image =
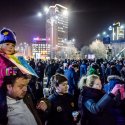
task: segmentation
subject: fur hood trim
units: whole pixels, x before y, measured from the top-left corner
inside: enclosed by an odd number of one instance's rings
[[[124,83],[124,79],[121,77],[117,75],[112,75],[108,76],[107,80],[108,82],[113,79],[123,81]]]

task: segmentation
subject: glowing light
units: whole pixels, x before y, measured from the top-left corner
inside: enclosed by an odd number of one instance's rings
[[[100,34],[97,34],[97,37],[100,37]]]
[[[109,26],[108,30],[109,29],[110,32],[113,28],[112,27],[112,26]]]
[[[33,38],[33,41],[40,41],[42,39],[38,37],[35,38]]]
[[[120,28],[123,29],[124,29],[124,25],[121,25]]]
[[[49,9],[46,5],[44,8],[44,12],[47,14],[49,11]]]
[[[42,17],[42,13],[40,12],[38,12],[37,15],[38,17]]]
[[[103,35],[106,35],[106,32],[104,30]]]
[[[68,16],[68,10],[64,10],[63,13],[64,16]]]
[[[75,42],[75,39],[73,37],[72,41]]]

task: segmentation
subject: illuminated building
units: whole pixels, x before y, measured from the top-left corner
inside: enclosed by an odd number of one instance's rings
[[[37,37],[38,38],[34,38],[32,44],[32,54],[35,59],[45,59],[49,57],[50,55],[50,44],[48,43],[49,39],[44,39]]]
[[[59,47],[63,47],[63,40],[66,39],[68,40],[68,16],[67,12],[68,12],[66,7],[65,7],[61,5],[57,4],[54,6],[50,6],[48,12],[46,16],[46,38],[50,38],[51,50],[51,58],[55,57],[55,52],[58,46]]]

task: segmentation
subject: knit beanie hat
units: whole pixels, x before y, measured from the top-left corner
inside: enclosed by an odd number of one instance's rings
[[[0,32],[0,44],[2,44],[8,42],[16,44],[17,40],[16,39],[15,33],[11,30],[7,28],[3,28]]]

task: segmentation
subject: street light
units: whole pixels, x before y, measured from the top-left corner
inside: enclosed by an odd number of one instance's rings
[[[106,35],[106,32],[105,31],[101,34]]]
[[[73,37],[72,42],[75,42],[75,39]]]
[[[113,30],[113,27],[111,26],[109,26],[108,30],[111,31]]]
[[[44,8],[44,12],[47,14],[49,11],[49,9],[46,5]]]
[[[100,34],[97,34],[98,39],[100,36]]]
[[[38,17],[42,17],[42,13],[40,12],[38,12],[37,15]]]

